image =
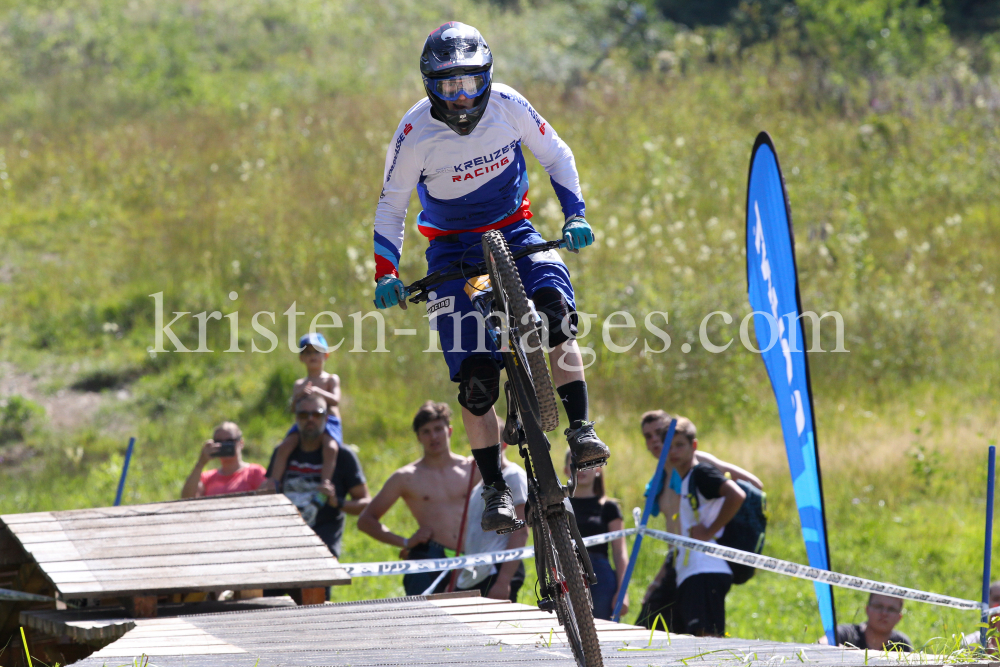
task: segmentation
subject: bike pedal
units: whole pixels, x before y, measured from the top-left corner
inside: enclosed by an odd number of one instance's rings
[[[495,532],[499,535],[502,535],[512,533],[525,527],[526,523],[522,521],[518,520],[515,526],[510,528],[500,529]]]
[[[607,458],[603,458],[599,459],[595,459],[581,464],[579,463],[575,463],[575,467],[577,471],[588,470],[602,467],[606,465],[608,460]]]
[[[538,609],[545,611],[549,613],[554,613],[556,609],[556,605],[555,601],[549,598],[538,600]]]

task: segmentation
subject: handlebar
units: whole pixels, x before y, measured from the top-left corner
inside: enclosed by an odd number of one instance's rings
[[[457,268],[452,268],[458,263],[432,273],[406,287],[408,299],[411,303],[417,304],[428,300],[428,293],[442,284],[451,280],[478,276],[488,273],[485,260],[476,264],[461,263]],[[565,247],[565,241],[561,239],[525,246],[511,254],[514,261],[532,254]]]

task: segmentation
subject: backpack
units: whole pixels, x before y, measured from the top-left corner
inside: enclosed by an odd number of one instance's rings
[[[746,493],[746,499],[734,517],[725,527],[722,537],[716,541],[720,545],[758,554],[762,552],[764,546],[767,520],[766,494],[751,484],[742,480],[736,480],[737,485]],[[743,584],[753,577],[756,569],[744,564],[728,562],[733,574],[733,584]]]

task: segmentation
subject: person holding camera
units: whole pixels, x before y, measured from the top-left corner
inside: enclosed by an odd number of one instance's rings
[[[216,427],[212,439],[206,440],[202,446],[198,460],[185,482],[181,494],[182,499],[245,492],[257,490],[264,481],[266,471],[261,465],[242,461],[242,453],[244,442],[241,431],[236,423],[227,421]],[[206,471],[205,467],[213,457],[220,461],[220,466]]]

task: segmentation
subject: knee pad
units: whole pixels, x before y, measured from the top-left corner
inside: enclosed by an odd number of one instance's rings
[[[482,416],[486,414],[499,398],[500,369],[499,365],[492,357],[481,355],[476,355],[466,358],[462,363],[460,369],[460,381],[458,399],[459,403],[475,416]]]
[[[569,340],[574,340],[578,332],[578,319],[576,311],[571,308],[565,296],[558,289],[550,287],[541,287],[532,296],[532,300],[538,313],[542,318],[544,328],[543,335],[543,342],[547,348],[554,348]]]

